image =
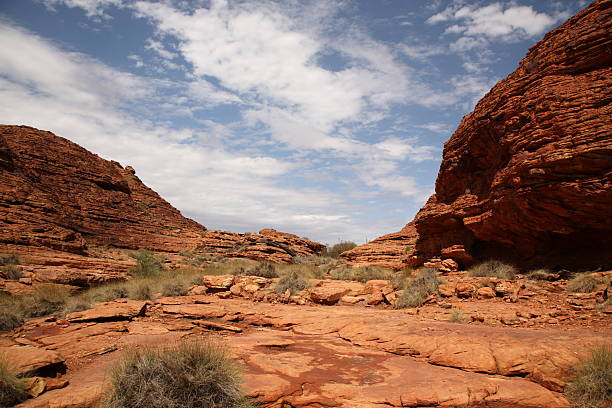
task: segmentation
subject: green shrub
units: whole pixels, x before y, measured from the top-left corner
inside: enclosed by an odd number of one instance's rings
[[[346,241],[333,245],[331,248],[328,248],[325,254],[323,255],[325,255],[332,258],[338,258],[341,253],[345,252],[354,248],[357,246],[354,242]]]
[[[50,315],[60,311],[64,308],[70,295],[69,291],[67,289],[51,284],[40,286],[32,296],[22,298],[22,306],[25,317],[40,317]]]
[[[500,261],[494,260],[490,260],[473,266],[469,271],[469,275],[475,277],[492,277],[511,280],[515,278],[515,274],[517,273],[517,269],[513,266]]]
[[[592,350],[589,356],[585,359],[581,361],[575,371],[575,376],[573,380],[568,383],[565,389],[565,395],[574,408],[609,408],[612,401],[612,350],[609,344]]]
[[[0,407],[10,407],[26,399],[27,396],[26,391],[26,387],[23,381],[19,379],[9,365],[4,357],[0,355]]]
[[[283,295],[289,289],[292,295],[293,295],[300,291],[305,289],[309,287],[309,281],[301,276],[297,272],[293,272],[289,273],[281,278],[279,280],[276,284],[274,290],[279,295]]]
[[[20,265],[21,264],[21,260],[20,259],[17,255],[11,254],[0,254],[0,266],[16,265]]]
[[[600,281],[591,275],[587,273],[582,273],[584,274],[579,274],[570,280],[567,285],[567,291],[572,292],[585,293],[589,293],[595,291],[600,282]]]
[[[160,256],[157,256],[147,250],[143,249],[130,254],[130,257],[134,258],[137,262],[135,266],[131,267],[128,271],[130,275],[138,277],[152,277],[157,275],[164,270],[163,261],[164,263],[164,258]]]
[[[416,277],[408,281],[403,288],[403,292],[396,300],[394,307],[399,309],[404,308],[416,307],[421,306],[426,299],[432,294],[437,293],[439,285],[441,281],[438,276],[436,270],[429,268],[421,268],[418,272]]]
[[[240,369],[217,344],[209,342],[184,342],[166,349],[141,349],[127,353],[113,368],[110,379],[111,385],[102,402],[102,408],[246,408],[251,406],[242,394]]]
[[[0,270],[5,277],[9,280],[16,280],[20,279],[23,275],[22,271],[20,267],[16,265],[8,265],[0,267]]]
[[[465,323],[469,321],[470,319],[459,309],[454,309],[451,313],[448,319],[449,322],[454,323]]]
[[[551,271],[547,269],[538,269],[530,271],[527,275],[527,278],[531,280],[535,280],[554,281],[559,279],[560,275]]]
[[[331,278],[337,280],[342,280],[364,282],[371,280],[389,280],[393,278],[394,274],[392,271],[373,266],[364,266],[355,268],[347,267],[343,267],[336,269],[331,272]]]

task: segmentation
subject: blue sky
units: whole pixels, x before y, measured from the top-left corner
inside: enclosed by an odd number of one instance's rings
[[[347,239],[360,243],[399,229],[413,217],[432,192],[444,145],[462,118],[495,83],[513,71],[527,50],[549,31],[586,6],[587,1],[341,0],[171,0],[149,1],[115,0],[0,0],[0,123],[28,125],[52,131],[108,159],[134,166],[141,179],[189,217],[210,228],[244,232],[270,227],[331,244]]]

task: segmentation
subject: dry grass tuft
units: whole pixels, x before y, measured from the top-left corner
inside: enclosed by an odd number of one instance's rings
[[[204,342],[186,342],[164,349],[143,349],[130,352],[114,367],[111,376],[111,387],[102,403],[102,408],[246,408],[252,406],[242,394],[240,369],[237,364],[230,360],[225,351],[217,344],[208,341]]]
[[[452,323],[465,323],[470,321],[470,319],[459,309],[454,309],[449,316],[448,321]]]
[[[589,293],[595,291],[597,287],[600,283],[600,281],[588,273],[583,273],[577,275],[568,282],[567,287],[567,291],[571,292],[584,293]]]
[[[575,376],[573,380],[569,382],[565,389],[565,395],[574,408],[608,408],[612,402],[612,347],[608,344],[592,350],[591,354],[585,359],[581,361],[575,371]]]
[[[547,269],[537,269],[531,271],[527,273],[527,278],[531,280],[535,280],[554,281],[559,279],[561,274],[555,273]]]
[[[274,291],[279,295],[283,295],[288,289],[292,295],[296,294],[296,293],[309,287],[310,285],[309,281],[303,277],[295,271],[293,271],[280,278],[278,282],[274,285]]]
[[[6,359],[0,356],[0,407],[10,407],[26,399],[27,396],[25,384],[19,379],[7,363]]]
[[[368,266],[352,268],[352,267],[345,266],[334,270],[331,273],[331,279],[340,280],[364,282],[371,280],[391,280],[395,275],[392,271],[384,268],[373,266]]]
[[[489,260],[476,265],[469,269],[469,275],[475,277],[493,277],[497,278],[510,280],[514,279],[517,272],[517,269],[513,266],[500,261],[494,260]]]
[[[416,277],[410,280],[408,280],[403,289],[403,293],[397,298],[394,306],[396,309],[416,307],[421,306],[423,303],[431,294],[436,293],[441,282],[436,271],[431,268],[421,268],[418,272]]]

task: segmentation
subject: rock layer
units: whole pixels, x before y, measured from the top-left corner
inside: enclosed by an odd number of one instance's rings
[[[396,251],[394,260],[403,264],[421,264],[452,245],[462,245],[478,259],[496,258],[510,261],[523,266],[543,265],[587,268],[612,265],[612,132],[610,126],[612,91],[612,39],[609,34],[612,29],[612,0],[599,0],[548,34],[530,50],[516,71],[500,82],[478,103],[473,112],[464,117],[457,130],[446,144],[434,194],[413,220],[417,235],[413,248],[409,247],[407,256]],[[390,248],[385,237],[355,249],[343,257],[353,262],[390,262],[379,255],[368,259],[373,249]]]
[[[132,249],[143,248],[165,252],[193,251],[199,254],[236,258],[248,258],[287,263],[296,255],[308,256],[320,252],[324,245],[291,234],[265,229],[256,234],[239,234],[221,231],[210,231],[196,222],[187,218],[155,192],[142,183],[131,166],[123,168],[118,162],[105,160],[70,141],[45,131],[23,126],[0,126],[0,252],[32,253],[32,248],[41,248],[90,256],[92,247],[110,247]],[[124,265],[116,265],[119,271],[126,270]]]

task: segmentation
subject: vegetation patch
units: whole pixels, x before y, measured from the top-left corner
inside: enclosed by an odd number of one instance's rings
[[[348,251],[358,246],[353,242],[348,241],[344,241],[334,245],[325,249],[323,255],[333,258],[338,258],[341,253]]]
[[[589,356],[580,362],[575,371],[574,379],[568,383],[565,389],[565,395],[574,408],[608,408],[612,400],[612,347],[608,344],[592,350]]]
[[[288,289],[292,295],[296,294],[296,293],[309,287],[310,285],[309,281],[296,272],[294,271],[279,279],[274,288],[274,291],[279,295],[283,295]]]
[[[279,276],[274,265],[270,263],[262,263],[250,268],[240,268],[234,272],[235,274],[240,275],[255,276],[267,278],[275,278]]]
[[[130,275],[140,277],[154,277],[164,270],[163,262],[166,261],[164,257],[155,255],[151,252],[142,248],[141,250],[131,253],[130,256],[136,260],[136,265],[127,270]]]
[[[528,272],[527,277],[527,278],[531,280],[554,281],[558,280],[560,277],[560,275],[549,270],[544,268],[545,269],[539,269],[533,270]]]
[[[0,273],[5,279],[12,280],[17,280],[23,276],[23,274],[20,266],[21,262],[20,258],[16,255],[12,254],[0,254]]]
[[[449,316],[448,321],[452,323],[465,323],[470,321],[470,319],[459,309],[454,309]]]
[[[32,296],[25,296],[20,298],[24,317],[40,317],[50,315],[61,311],[65,306],[70,296],[70,292],[66,289],[60,286],[51,284],[47,284],[39,287]]]
[[[246,408],[252,406],[243,395],[241,388],[241,378],[239,366],[231,360],[219,345],[206,340],[206,342],[186,342],[164,349],[153,349],[149,348],[137,350],[127,353],[113,369],[111,375],[111,386],[102,402],[102,408]]]
[[[490,260],[476,265],[469,269],[469,275],[475,277],[493,277],[495,278],[511,280],[515,279],[515,276],[518,271],[515,267],[509,264],[500,261],[494,260]]]
[[[27,396],[26,391],[26,387],[24,383],[15,373],[11,368],[4,357],[0,355],[0,407],[10,407],[26,399]]]
[[[391,280],[395,274],[390,270],[374,266],[368,266],[353,268],[345,266],[332,271],[331,274],[331,278],[337,280],[342,280],[364,282],[371,280]]]
[[[601,282],[589,273],[583,273],[577,275],[568,282],[567,287],[567,291],[571,292],[584,293],[589,293],[595,291],[597,287]]]
[[[415,307],[421,306],[428,297],[438,291],[438,288],[441,282],[435,269],[431,268],[421,268],[418,272],[415,278],[408,280],[403,288],[403,292],[396,300],[394,307],[397,309]]]

